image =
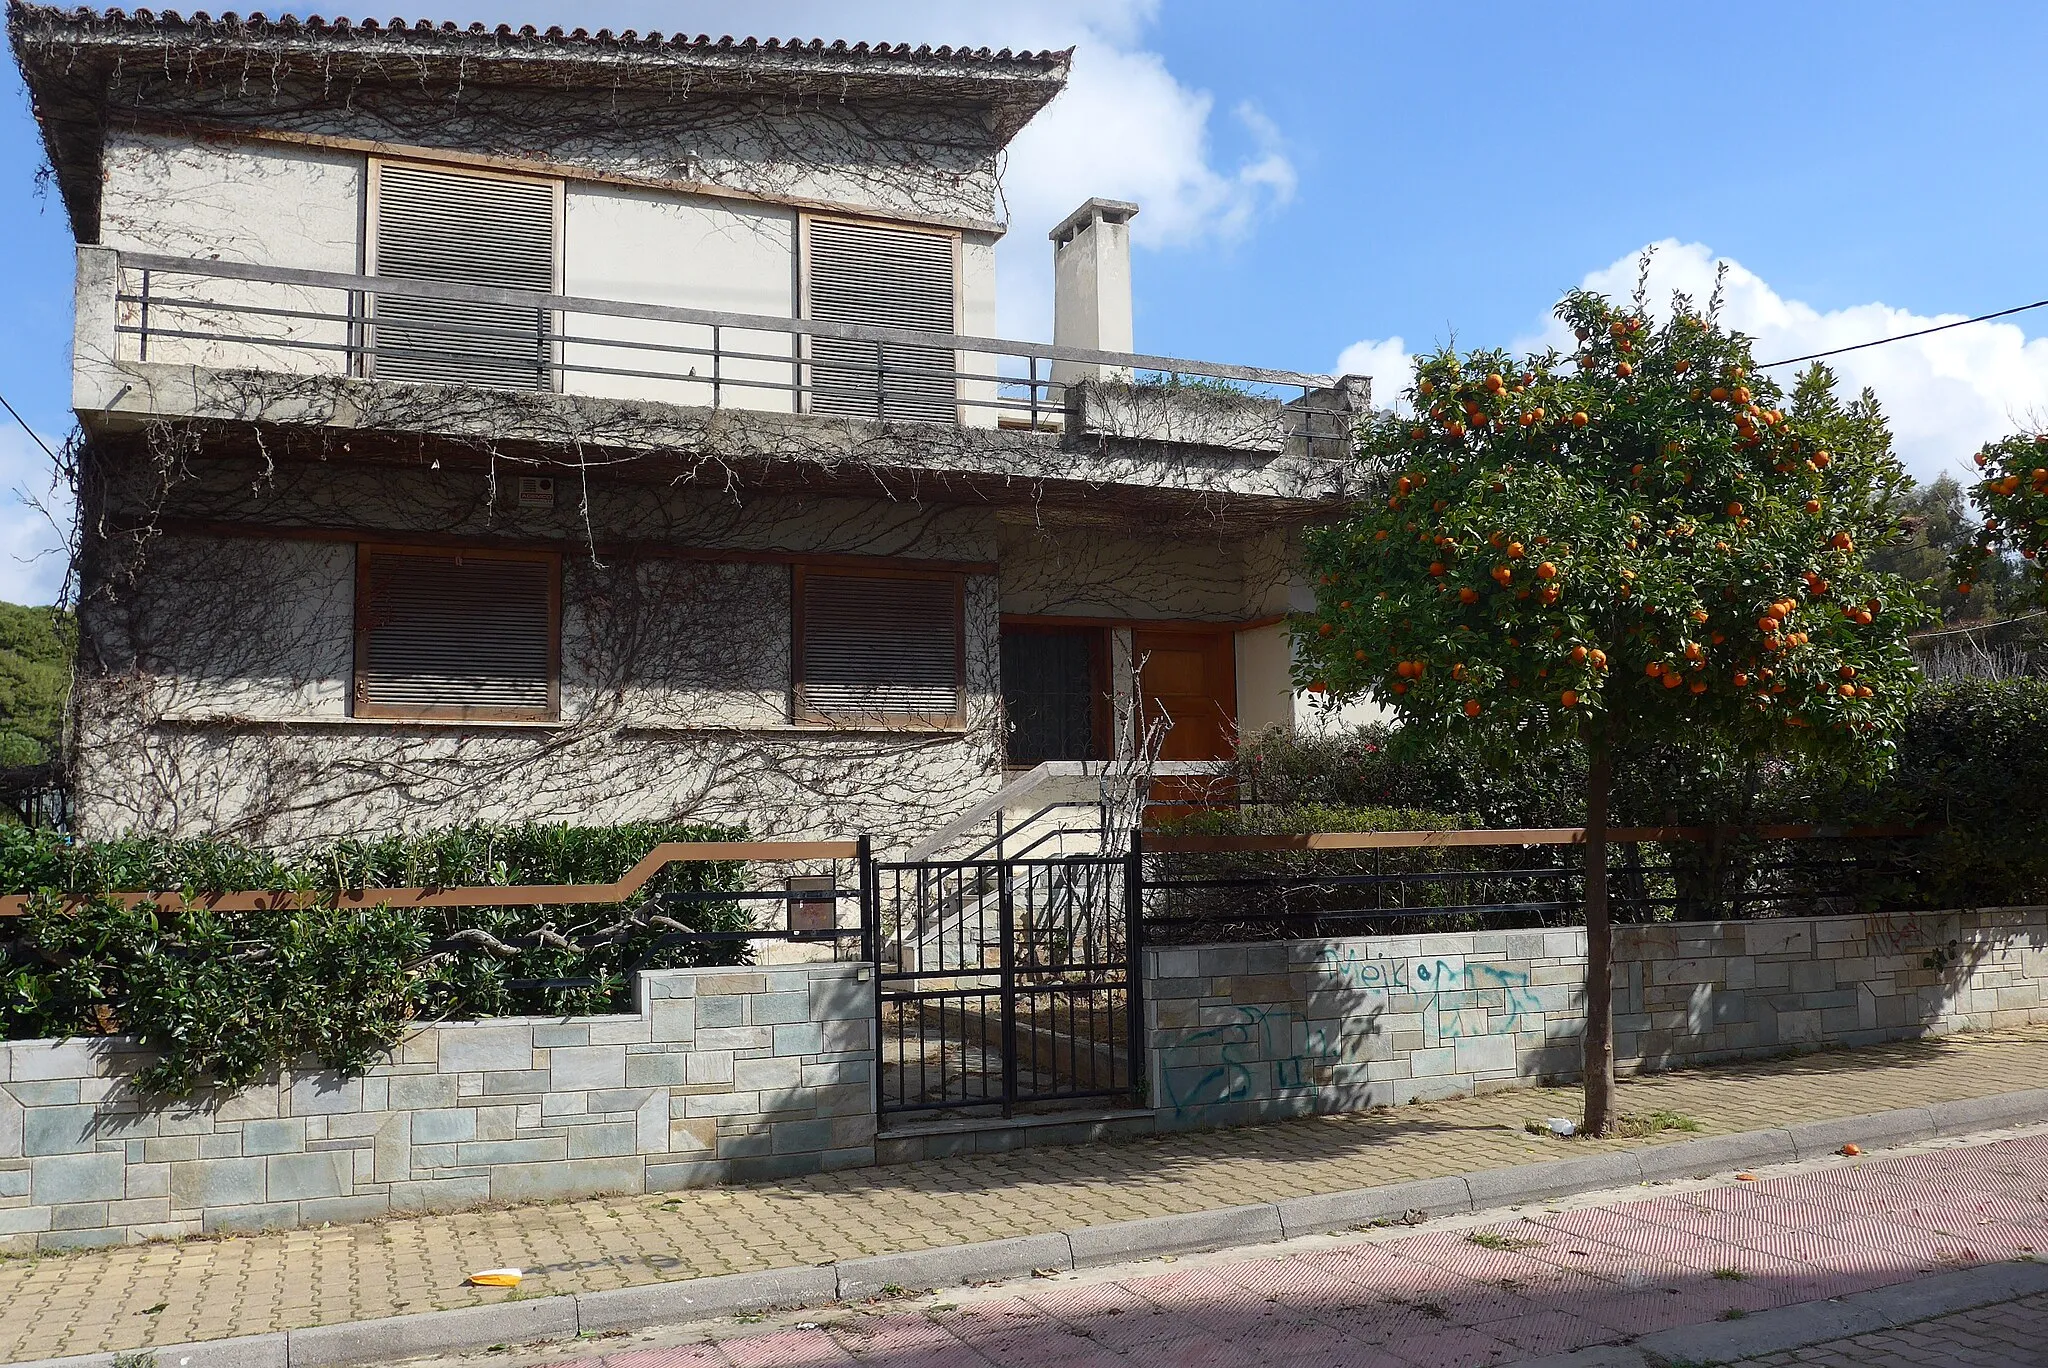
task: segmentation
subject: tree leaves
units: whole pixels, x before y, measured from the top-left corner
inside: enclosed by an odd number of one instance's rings
[[[1345,522],[1309,532],[1306,558],[1317,579],[1317,610],[1297,622],[1299,679],[1338,698],[1371,697],[1426,734],[1469,736],[1497,752],[1635,728],[1712,737],[1737,751],[1881,756],[1916,678],[1904,631],[1924,613],[1903,581],[1870,568],[1867,554],[1898,534],[1892,503],[1908,484],[1872,396],[1842,400],[1824,366],[1805,372],[1789,396],[1751,364],[1746,338],[1722,331],[1680,300],[1665,324],[1581,290],[1558,305],[1582,344],[1571,356],[1442,351],[1418,360],[1410,418],[1383,412],[1360,426],[1357,454],[1376,496]]]

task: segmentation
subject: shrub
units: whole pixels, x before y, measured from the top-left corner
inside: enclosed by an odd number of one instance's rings
[[[369,886],[558,884],[612,882],[661,841],[735,839],[736,831],[668,822],[603,828],[470,826],[412,836],[344,842],[286,857],[227,842],[135,839],[80,845],[48,832],[0,828],[0,886],[41,895],[0,941],[0,1024],[7,1039],[126,1033],[156,1053],[138,1082],[147,1089],[181,1096],[209,1083],[233,1090],[307,1056],[343,1073],[357,1073],[394,1046],[414,1019],[470,1019],[516,1012],[563,1014],[628,1010],[635,970],[742,959],[732,944],[663,943],[677,925],[703,930],[739,930],[747,920],[736,901],[699,901],[662,914],[671,924],[612,905],[427,909],[314,907],[225,912],[194,905],[125,907],[102,894],[127,890],[180,890],[186,895],[251,888],[323,893]],[[721,862],[670,866],[643,893],[736,890],[741,867]]]
[[[1960,680],[1929,687],[1916,702],[1900,745],[1897,769],[1889,787],[1862,795],[1866,819],[1904,819],[1945,825],[1927,870],[1929,900],[1945,906],[2010,905],[2048,901],[2048,679],[2027,678],[2004,680]]]

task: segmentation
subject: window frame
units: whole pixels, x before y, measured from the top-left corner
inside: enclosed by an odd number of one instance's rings
[[[812,300],[812,228],[818,222],[903,232],[951,240],[953,312],[950,335],[963,336],[966,305],[964,283],[964,237],[962,229],[840,213],[800,211],[798,224],[797,281],[797,313],[800,320],[816,321]],[[804,334],[799,340],[797,374],[799,412],[813,414],[815,362],[811,352],[812,335]],[[953,420],[956,427],[965,423],[963,352],[951,351],[954,395]]]
[[[355,547],[355,586],[352,676],[349,704],[351,716],[368,720],[487,722],[560,722],[561,712],[562,611],[562,557],[555,551],[457,547],[400,543],[360,542]],[[466,558],[545,564],[548,601],[547,641],[548,653],[547,705],[541,709],[462,704],[404,705],[380,704],[370,697],[368,674],[372,561],[378,554],[435,557],[458,562]]]
[[[559,296],[563,293],[566,271],[566,212],[567,180],[558,176],[532,175],[422,157],[370,155],[364,181],[362,275],[375,280],[403,280],[407,277],[386,277],[377,272],[383,169],[389,165],[446,175],[543,186],[551,189],[553,252],[549,293]],[[359,378],[377,380],[375,363],[376,291],[366,291],[355,310],[363,320],[355,325],[361,335],[354,368]],[[561,313],[542,309],[548,342],[545,385],[534,393],[561,393],[566,391],[566,375],[561,366],[565,358]]]
[[[965,731],[968,702],[966,668],[966,575],[958,571],[923,570],[892,566],[861,567],[815,566],[798,562],[791,565],[789,714],[793,725],[823,729],[952,732]],[[804,655],[806,642],[805,587],[808,576],[815,574],[830,578],[911,579],[949,583],[952,591],[950,619],[953,632],[955,711],[951,716],[867,714],[852,718],[811,707],[805,697]]]

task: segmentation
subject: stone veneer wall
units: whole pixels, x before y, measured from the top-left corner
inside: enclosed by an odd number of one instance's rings
[[[1146,951],[1146,1012],[1152,1042],[1151,1099],[1161,1127],[1224,1125],[1294,1114],[1338,1112],[1577,1077],[1583,1024],[1584,934],[1579,930],[1533,930],[1224,945]],[[2048,1021],[2048,907],[1937,913],[1626,926],[1616,931],[1614,990],[1617,1065],[1626,1073],[1829,1044],[1864,1044],[1928,1034]]]
[[[142,1056],[121,1039],[0,1043],[0,1254],[216,1232],[285,1227],[498,1202],[651,1191],[813,1172],[874,1162],[874,984],[867,964],[815,964],[646,973],[634,1016],[506,1019],[425,1027],[361,1079],[296,1072],[227,1098],[145,1104],[125,1082]]]

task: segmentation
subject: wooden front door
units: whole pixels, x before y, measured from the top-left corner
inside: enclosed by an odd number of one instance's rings
[[[1138,629],[1132,634],[1138,686],[1146,725],[1171,723],[1162,741],[1159,759],[1169,761],[1205,761],[1230,759],[1236,742],[1236,698],[1233,632],[1224,629],[1213,633]],[[1211,795],[1214,785],[1198,779],[1164,778],[1154,783],[1154,802],[1199,802]],[[1172,810],[1154,809],[1154,817],[1177,815]]]

